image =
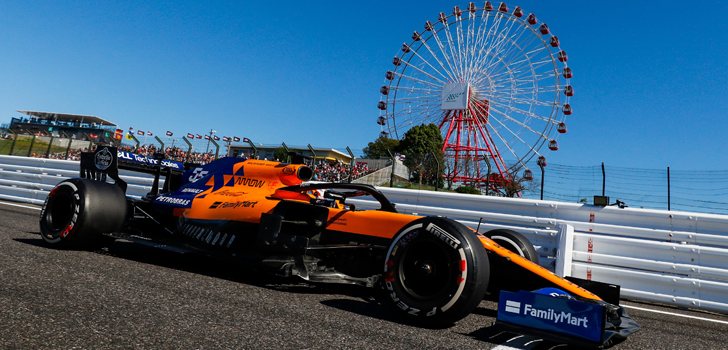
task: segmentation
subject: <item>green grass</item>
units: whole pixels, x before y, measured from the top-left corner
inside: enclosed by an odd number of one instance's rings
[[[0,155],[7,155],[28,156],[31,145],[33,139],[31,138],[18,137],[17,141],[14,147],[12,145],[14,140],[10,139],[0,139]],[[41,154],[44,155],[48,150],[48,141],[36,139],[36,140],[33,144],[31,153]],[[54,142],[50,150],[51,153],[65,153],[67,146],[67,138],[60,144]],[[10,153],[12,147],[12,155]]]
[[[419,183],[415,182],[406,181],[400,180],[396,180],[392,187],[395,188],[413,189],[418,190],[435,191],[435,186],[424,184],[420,185]],[[453,190],[449,190],[446,188],[441,187],[437,189],[437,191],[448,192],[454,192]],[[390,187],[388,183],[381,185],[384,187]]]

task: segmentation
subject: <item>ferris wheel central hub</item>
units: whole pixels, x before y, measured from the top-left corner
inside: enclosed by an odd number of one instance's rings
[[[468,99],[470,95],[470,91],[471,87],[469,83],[456,82],[448,83],[443,87],[441,98],[441,110],[467,110]]]

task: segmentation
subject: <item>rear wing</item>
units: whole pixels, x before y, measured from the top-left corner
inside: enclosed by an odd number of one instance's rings
[[[135,154],[130,152],[120,151],[115,147],[111,146],[98,146],[94,152],[81,152],[80,173],[80,177],[100,181],[106,181],[107,177],[113,179],[115,184],[119,186],[126,193],[127,183],[119,177],[119,169],[127,170],[155,175],[151,191],[148,195],[155,195],[159,193],[159,182],[160,176],[164,173],[165,178],[164,185],[162,192],[169,192],[179,187],[182,175],[185,170],[185,165],[180,162],[164,159],[164,154],[160,153],[156,153],[153,157],[149,157]]]

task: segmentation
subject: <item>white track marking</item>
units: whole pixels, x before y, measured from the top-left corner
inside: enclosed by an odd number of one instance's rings
[[[661,314],[698,320],[717,323],[724,324],[728,324],[728,321],[718,320],[714,319],[695,316],[676,313],[664,311],[645,308],[634,306],[621,304],[620,306],[630,309],[633,309],[647,312],[651,312]]]
[[[32,206],[17,204],[4,202],[0,202],[0,204],[10,206],[36,210],[40,211],[41,209],[40,207],[36,207]]]

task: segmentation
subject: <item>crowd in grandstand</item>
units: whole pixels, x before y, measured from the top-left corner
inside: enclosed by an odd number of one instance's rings
[[[368,174],[371,172],[367,163],[363,162],[356,162],[353,167],[349,164],[338,161],[320,160],[314,164],[314,180],[318,181],[333,182],[347,182],[350,178],[355,179]],[[165,159],[198,164],[207,164],[215,159],[215,154],[211,152],[190,152],[178,147],[165,147],[163,151]],[[31,157],[57,159],[80,160],[81,152],[88,151],[88,148],[70,148],[67,155],[65,151],[55,152],[51,152],[47,155],[43,152],[31,152]],[[159,147],[153,144],[144,144],[137,146],[123,144],[118,148],[123,151],[132,152],[137,154],[151,157],[156,153],[160,151]],[[8,137],[11,135],[4,135],[3,136]]]
[[[344,182],[348,181],[350,173],[352,176],[352,180],[358,178],[370,173],[367,163],[361,162],[356,162],[353,168],[348,164],[337,162],[332,162],[320,160],[315,166],[314,172],[315,176],[312,180],[328,182]]]

